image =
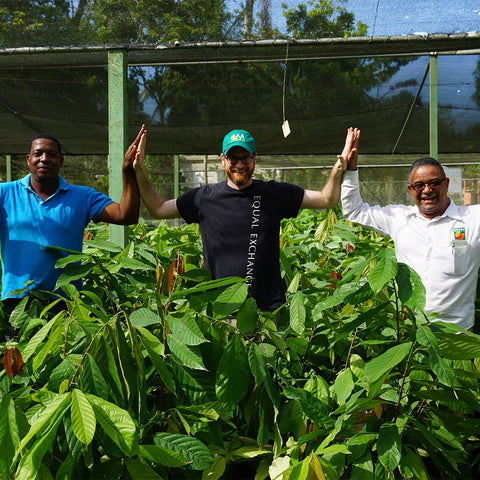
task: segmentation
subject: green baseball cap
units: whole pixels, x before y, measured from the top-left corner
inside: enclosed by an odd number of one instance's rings
[[[231,148],[235,146],[239,146],[251,153],[255,153],[256,151],[254,140],[250,133],[244,130],[240,130],[236,129],[238,130],[233,130],[226,135],[223,140],[222,152],[225,156]]]

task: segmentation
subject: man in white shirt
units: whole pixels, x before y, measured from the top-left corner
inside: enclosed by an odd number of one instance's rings
[[[440,163],[435,159],[428,157],[417,160],[411,166],[408,186],[415,206],[398,205],[372,206],[364,203],[360,195],[357,165],[358,155],[351,155],[342,184],[341,199],[343,214],[348,220],[370,228],[385,236],[390,236],[394,242],[397,260],[413,268],[420,276],[426,290],[426,299],[425,312],[437,313],[436,320],[451,322],[465,329],[471,329],[474,325],[475,302],[478,273],[480,262],[480,205],[468,206],[457,206],[448,196],[449,181]],[[357,149],[360,131],[356,128],[353,133],[353,147]]]

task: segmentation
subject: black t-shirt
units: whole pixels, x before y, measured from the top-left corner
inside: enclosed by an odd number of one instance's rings
[[[303,199],[304,188],[291,184],[268,181],[253,180],[252,185],[240,190],[229,187],[227,181],[194,189],[177,198],[177,208],[187,223],[199,223],[202,235],[204,262],[213,279],[235,276],[246,278],[251,296],[257,301],[258,308],[265,310],[276,308],[285,302],[285,287],[281,277],[279,258],[279,232],[281,219],[295,217],[298,213]]]

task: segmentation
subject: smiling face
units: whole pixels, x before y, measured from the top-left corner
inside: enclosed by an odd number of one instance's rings
[[[30,170],[32,182],[41,183],[51,182],[52,180],[56,181],[60,168],[63,163],[63,157],[60,152],[57,144],[54,140],[43,138],[34,139],[31,145],[30,151],[26,158]]]
[[[414,169],[410,175],[410,181],[408,188],[412,195],[413,200],[422,215],[430,219],[442,215],[449,205],[449,200],[447,196],[448,192],[449,179],[445,177],[439,168],[433,165],[421,165]]]
[[[228,151],[226,156],[222,154],[222,161],[228,180],[228,184],[231,188],[240,189],[247,187],[252,183],[252,176],[255,168],[256,154],[252,154],[242,147],[235,146]]]

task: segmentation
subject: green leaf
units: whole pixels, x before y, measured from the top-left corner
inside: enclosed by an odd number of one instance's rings
[[[343,405],[351,394],[355,386],[351,370],[347,368],[338,374],[335,380],[333,389],[336,396],[337,402],[339,405]]]
[[[172,355],[182,364],[190,368],[197,370],[206,370],[203,361],[200,350],[198,346],[193,346],[185,345],[182,339],[170,334],[167,337],[167,342],[170,349]]]
[[[20,437],[19,430],[16,419],[15,408],[14,402],[12,398],[9,394],[5,394],[0,401],[0,474],[0,478],[10,478],[12,460],[17,449],[20,443]]]
[[[143,327],[158,324],[162,324],[162,320],[160,316],[159,316],[151,310],[146,308],[139,308],[130,314],[129,319],[132,326],[137,327]]]
[[[138,326],[137,331],[139,332],[141,340],[155,369],[156,369],[165,385],[166,388],[173,393],[176,394],[176,386],[172,375],[165,362],[164,347],[158,338],[146,329]]]
[[[72,455],[68,454],[63,460],[62,463],[56,472],[55,480],[70,480],[74,477],[75,463],[73,459]]]
[[[155,271],[155,267],[148,264],[139,260],[132,258],[125,257],[122,257],[118,258],[118,263],[123,267],[121,268],[126,268],[131,270],[150,271]]]
[[[370,286],[375,293],[378,293],[390,280],[394,278],[397,272],[397,262],[394,250],[390,248],[381,248],[376,257],[377,258],[377,262],[373,269],[368,273],[368,279]]]
[[[330,408],[323,402],[315,397],[308,391],[293,387],[289,385],[284,385],[283,390],[286,397],[290,399],[298,401],[304,413],[318,426],[329,421],[329,416],[331,412]]]
[[[179,318],[168,315],[167,318],[168,323],[173,335],[187,345],[199,345],[203,343],[208,342],[201,331],[193,315],[191,314],[186,314]]]
[[[13,461],[14,463],[18,456],[30,441],[39,433],[41,439],[49,429],[57,430],[56,429],[58,422],[70,406],[71,394],[70,392],[61,395],[55,396],[54,400],[49,403],[46,408],[35,417],[31,426],[27,434],[23,437],[14,457]],[[38,452],[30,454],[34,457],[30,459],[38,468],[37,459],[37,453],[40,455],[43,447],[39,447]],[[26,467],[27,471],[32,464],[28,462],[28,468]],[[44,452],[41,456],[43,457]],[[37,441],[36,443],[41,443]]]
[[[97,238],[93,240],[85,240],[84,243],[85,246],[88,247],[87,251],[89,251],[97,249],[102,250],[113,253],[119,253],[123,251],[122,247],[115,243],[101,238]]]
[[[185,466],[188,464],[187,460],[183,457],[181,453],[176,450],[174,450],[158,445],[139,445],[139,455],[159,465],[172,468],[176,468]]]
[[[405,447],[404,450],[404,454],[401,460],[400,468],[402,475],[406,478],[413,478],[417,480],[430,480],[430,476],[427,471],[422,459],[420,455],[410,449]]]
[[[138,460],[129,458],[125,462],[127,469],[132,479],[157,480],[163,480],[163,478],[150,467],[146,464]]]
[[[77,389],[72,390],[71,414],[72,422],[72,428],[75,435],[85,446],[89,445],[93,439],[95,432],[96,424],[96,420],[94,412],[84,393]]]
[[[174,363],[175,367],[175,377],[180,387],[187,396],[190,402],[194,404],[200,404],[216,400],[215,390],[215,386],[210,375],[206,372],[184,368],[183,364]]]
[[[59,424],[65,412],[68,408],[68,403],[63,403],[61,407],[57,410],[54,413],[44,425],[41,433],[31,447],[27,451],[21,459],[17,468],[15,475],[15,480],[29,480],[39,478],[49,479],[47,475],[51,474],[46,465],[42,464],[43,457],[51,449],[56,436],[56,432]]]
[[[476,358],[480,358],[480,338],[478,335],[474,335],[442,334],[442,337],[439,343],[439,352],[443,357],[454,360],[468,360]]]
[[[102,398],[108,398],[109,391],[107,383],[103,375],[94,358],[91,354],[87,354],[82,365],[81,376],[80,374],[81,383],[84,393],[90,393]]]
[[[458,382],[454,371],[447,360],[441,357],[435,350],[431,349],[429,352],[429,362],[432,369],[434,373],[438,376],[438,380],[442,383],[450,387],[458,386]]]
[[[90,255],[89,255],[82,253],[75,253],[77,254],[72,254],[65,257],[62,257],[58,259],[55,263],[55,267],[58,269],[63,269],[68,265],[74,263],[79,263],[83,260],[89,260],[91,259]]]
[[[264,380],[266,376],[266,365],[265,358],[262,352],[259,347],[257,343],[253,343],[249,346],[248,353],[248,362],[252,373],[255,379],[255,386],[260,385]]]
[[[242,304],[239,309],[236,316],[238,329],[243,333],[246,333],[252,330],[255,326],[258,320],[258,315],[257,304],[254,298],[248,297]]]
[[[221,357],[216,373],[216,393],[219,401],[237,405],[245,395],[247,391],[249,380],[249,369],[245,346],[245,344],[241,335],[234,335],[229,341]]]
[[[240,277],[225,277],[225,278],[213,280],[208,281],[197,284],[195,287],[187,289],[174,291],[172,295],[173,298],[179,297],[183,298],[187,295],[204,292],[210,290],[221,288],[226,286],[230,286],[234,283],[244,284],[245,280]]]
[[[25,363],[35,351],[39,345],[43,343],[49,332],[55,324],[53,321],[49,321],[31,338],[26,346],[22,351],[22,357]]]
[[[225,456],[221,455],[215,455],[213,458],[213,462],[210,467],[203,471],[202,480],[218,480],[222,478],[225,472],[226,466],[226,460]]]
[[[227,316],[239,309],[239,308],[248,296],[248,286],[244,283],[235,283],[222,291],[213,305],[214,314],[223,317]]]
[[[298,335],[302,335],[305,329],[305,325],[306,311],[304,304],[305,300],[304,299],[303,293],[300,291],[293,294],[290,298],[290,325],[293,331]]]
[[[86,397],[92,406],[98,422],[108,436],[120,449],[126,456],[131,456],[137,454],[138,440],[138,433],[135,424],[127,411],[122,409],[116,405],[91,394],[87,394]]]
[[[75,264],[71,264],[65,267],[57,280],[55,288],[56,289],[62,288],[63,286],[76,280],[81,279],[85,277],[94,269],[95,265],[93,262],[88,264],[79,265]]]
[[[48,383],[49,390],[56,392],[60,391],[59,390],[60,385],[66,378],[69,382],[71,380],[77,368],[77,367],[69,357],[67,357],[53,370],[50,376]]]
[[[401,453],[402,449],[401,440],[397,425],[393,423],[384,423],[380,428],[377,443],[377,450],[380,461],[389,472],[392,472],[399,465],[401,458]]]
[[[402,361],[408,354],[412,346],[412,342],[406,342],[392,347],[384,353],[367,362],[365,366],[365,373],[369,382],[372,383],[379,379]]]
[[[438,342],[437,338],[428,324],[417,322],[416,340],[422,345],[428,348],[433,348],[434,350],[438,350]]]
[[[425,305],[425,289],[419,275],[407,265],[399,262],[396,278],[399,290],[399,298],[404,305],[417,312],[423,312]]]
[[[349,480],[375,480],[374,470],[374,466],[370,452],[366,452],[362,457],[357,460],[352,464],[351,474]]]
[[[163,433],[157,433],[154,437],[154,442],[155,444],[179,453],[190,463],[190,468],[194,470],[205,470],[212,464],[213,460],[212,456],[208,448],[198,439],[185,435],[162,432]]]

